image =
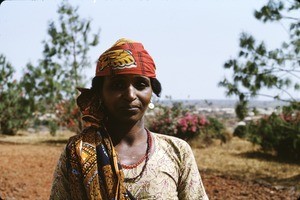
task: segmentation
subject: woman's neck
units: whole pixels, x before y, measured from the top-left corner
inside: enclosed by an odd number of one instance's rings
[[[142,119],[135,123],[136,124],[124,123],[108,122],[106,125],[107,130],[115,146],[121,143],[125,143],[130,146],[140,142],[141,141],[143,141],[146,136],[146,131],[144,127],[144,120]]]

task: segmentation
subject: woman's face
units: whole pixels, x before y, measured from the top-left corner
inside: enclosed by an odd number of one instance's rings
[[[119,122],[136,122],[141,120],[147,108],[151,98],[152,94],[151,82],[149,78],[141,75],[117,75],[113,76],[108,76],[104,78],[103,88],[102,95],[102,101],[108,113],[109,119],[117,120]]]

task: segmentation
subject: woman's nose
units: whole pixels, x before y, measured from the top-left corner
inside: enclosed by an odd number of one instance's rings
[[[124,98],[128,101],[132,101],[136,99],[137,98],[136,93],[136,89],[133,85],[129,85],[128,87],[124,92]]]

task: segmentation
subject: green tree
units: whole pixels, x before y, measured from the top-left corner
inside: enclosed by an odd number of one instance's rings
[[[237,103],[235,107],[235,111],[236,115],[240,121],[241,120],[242,120],[247,116],[248,112],[248,107],[247,109],[248,105],[247,107],[248,102],[244,101],[241,101]]]
[[[15,80],[13,76],[15,71],[13,67],[10,63],[6,61],[6,57],[0,53],[0,114],[1,112],[0,119],[0,133],[12,135],[16,134],[19,129],[25,127],[26,124],[31,115],[32,107],[31,109],[32,102],[25,97],[22,87],[17,80]]]
[[[22,82],[25,86],[27,95],[36,100],[35,108],[42,113],[51,113],[68,115],[68,117],[65,116],[62,118],[67,119],[73,115],[69,114],[76,109],[75,102],[75,98],[77,94],[76,87],[82,87],[84,84],[84,75],[83,70],[90,66],[90,60],[87,55],[90,48],[95,46],[98,44],[99,32],[91,35],[91,20],[82,18],[78,15],[78,7],[74,7],[66,1],[63,1],[59,6],[57,11],[59,16],[58,22],[52,21],[49,23],[48,32],[48,39],[43,41],[44,47],[43,54],[43,58],[39,61],[37,67],[29,63],[26,67]],[[62,103],[64,108],[63,112],[57,111],[58,107],[61,108]],[[57,116],[61,119],[63,116]]]
[[[225,79],[218,84],[226,89],[227,96],[235,95],[239,97],[239,102],[236,107],[237,116],[241,119],[243,119],[247,110],[248,101],[252,98],[263,95],[278,100],[289,102],[289,106],[283,107],[283,111],[279,115],[274,113],[259,120],[250,122],[244,127],[238,127],[235,131],[235,135],[245,137],[253,143],[259,144],[264,151],[273,150],[280,156],[287,158],[299,159],[300,139],[299,123],[300,121],[300,111],[299,100],[292,95],[292,90],[299,91],[300,87],[300,0],[269,0],[267,4],[253,14],[257,19],[265,23],[269,22],[278,23],[285,27],[288,35],[288,39],[282,42],[281,47],[274,49],[268,49],[264,42],[257,42],[253,36],[242,32],[240,39],[240,50],[237,58],[228,60],[225,64],[224,68],[232,71],[232,79]],[[276,95],[268,94],[262,89],[272,89],[272,93],[276,91]]]
[[[237,58],[228,60],[225,64],[224,68],[232,71],[232,78],[228,79],[226,78],[219,83],[220,86],[226,88],[226,94],[229,96],[235,95],[239,97],[240,104],[239,108],[244,109],[242,105],[246,106],[249,99],[259,96],[267,96],[279,100],[291,102],[297,101],[290,92],[290,89],[300,90],[300,86],[299,82],[300,78],[300,4],[298,0],[289,1],[275,0],[268,0],[270,1],[259,10],[254,12],[254,16],[259,20],[265,23],[269,22],[278,23],[289,28],[286,29],[288,36],[287,41],[283,41],[281,47],[269,50],[264,42],[257,42],[253,36],[252,36],[243,32],[240,38],[240,50]],[[278,92],[274,95],[265,93],[261,90],[267,88]],[[289,98],[281,98],[284,94]]]

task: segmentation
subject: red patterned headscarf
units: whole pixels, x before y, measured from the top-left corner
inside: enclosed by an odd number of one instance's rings
[[[106,76],[120,74],[135,74],[142,75],[146,76],[150,78],[155,78],[156,76],[155,71],[156,67],[152,58],[144,48],[144,47],[141,43],[126,39],[123,38],[119,40],[110,48],[106,51],[99,57],[96,69],[96,76]]]

